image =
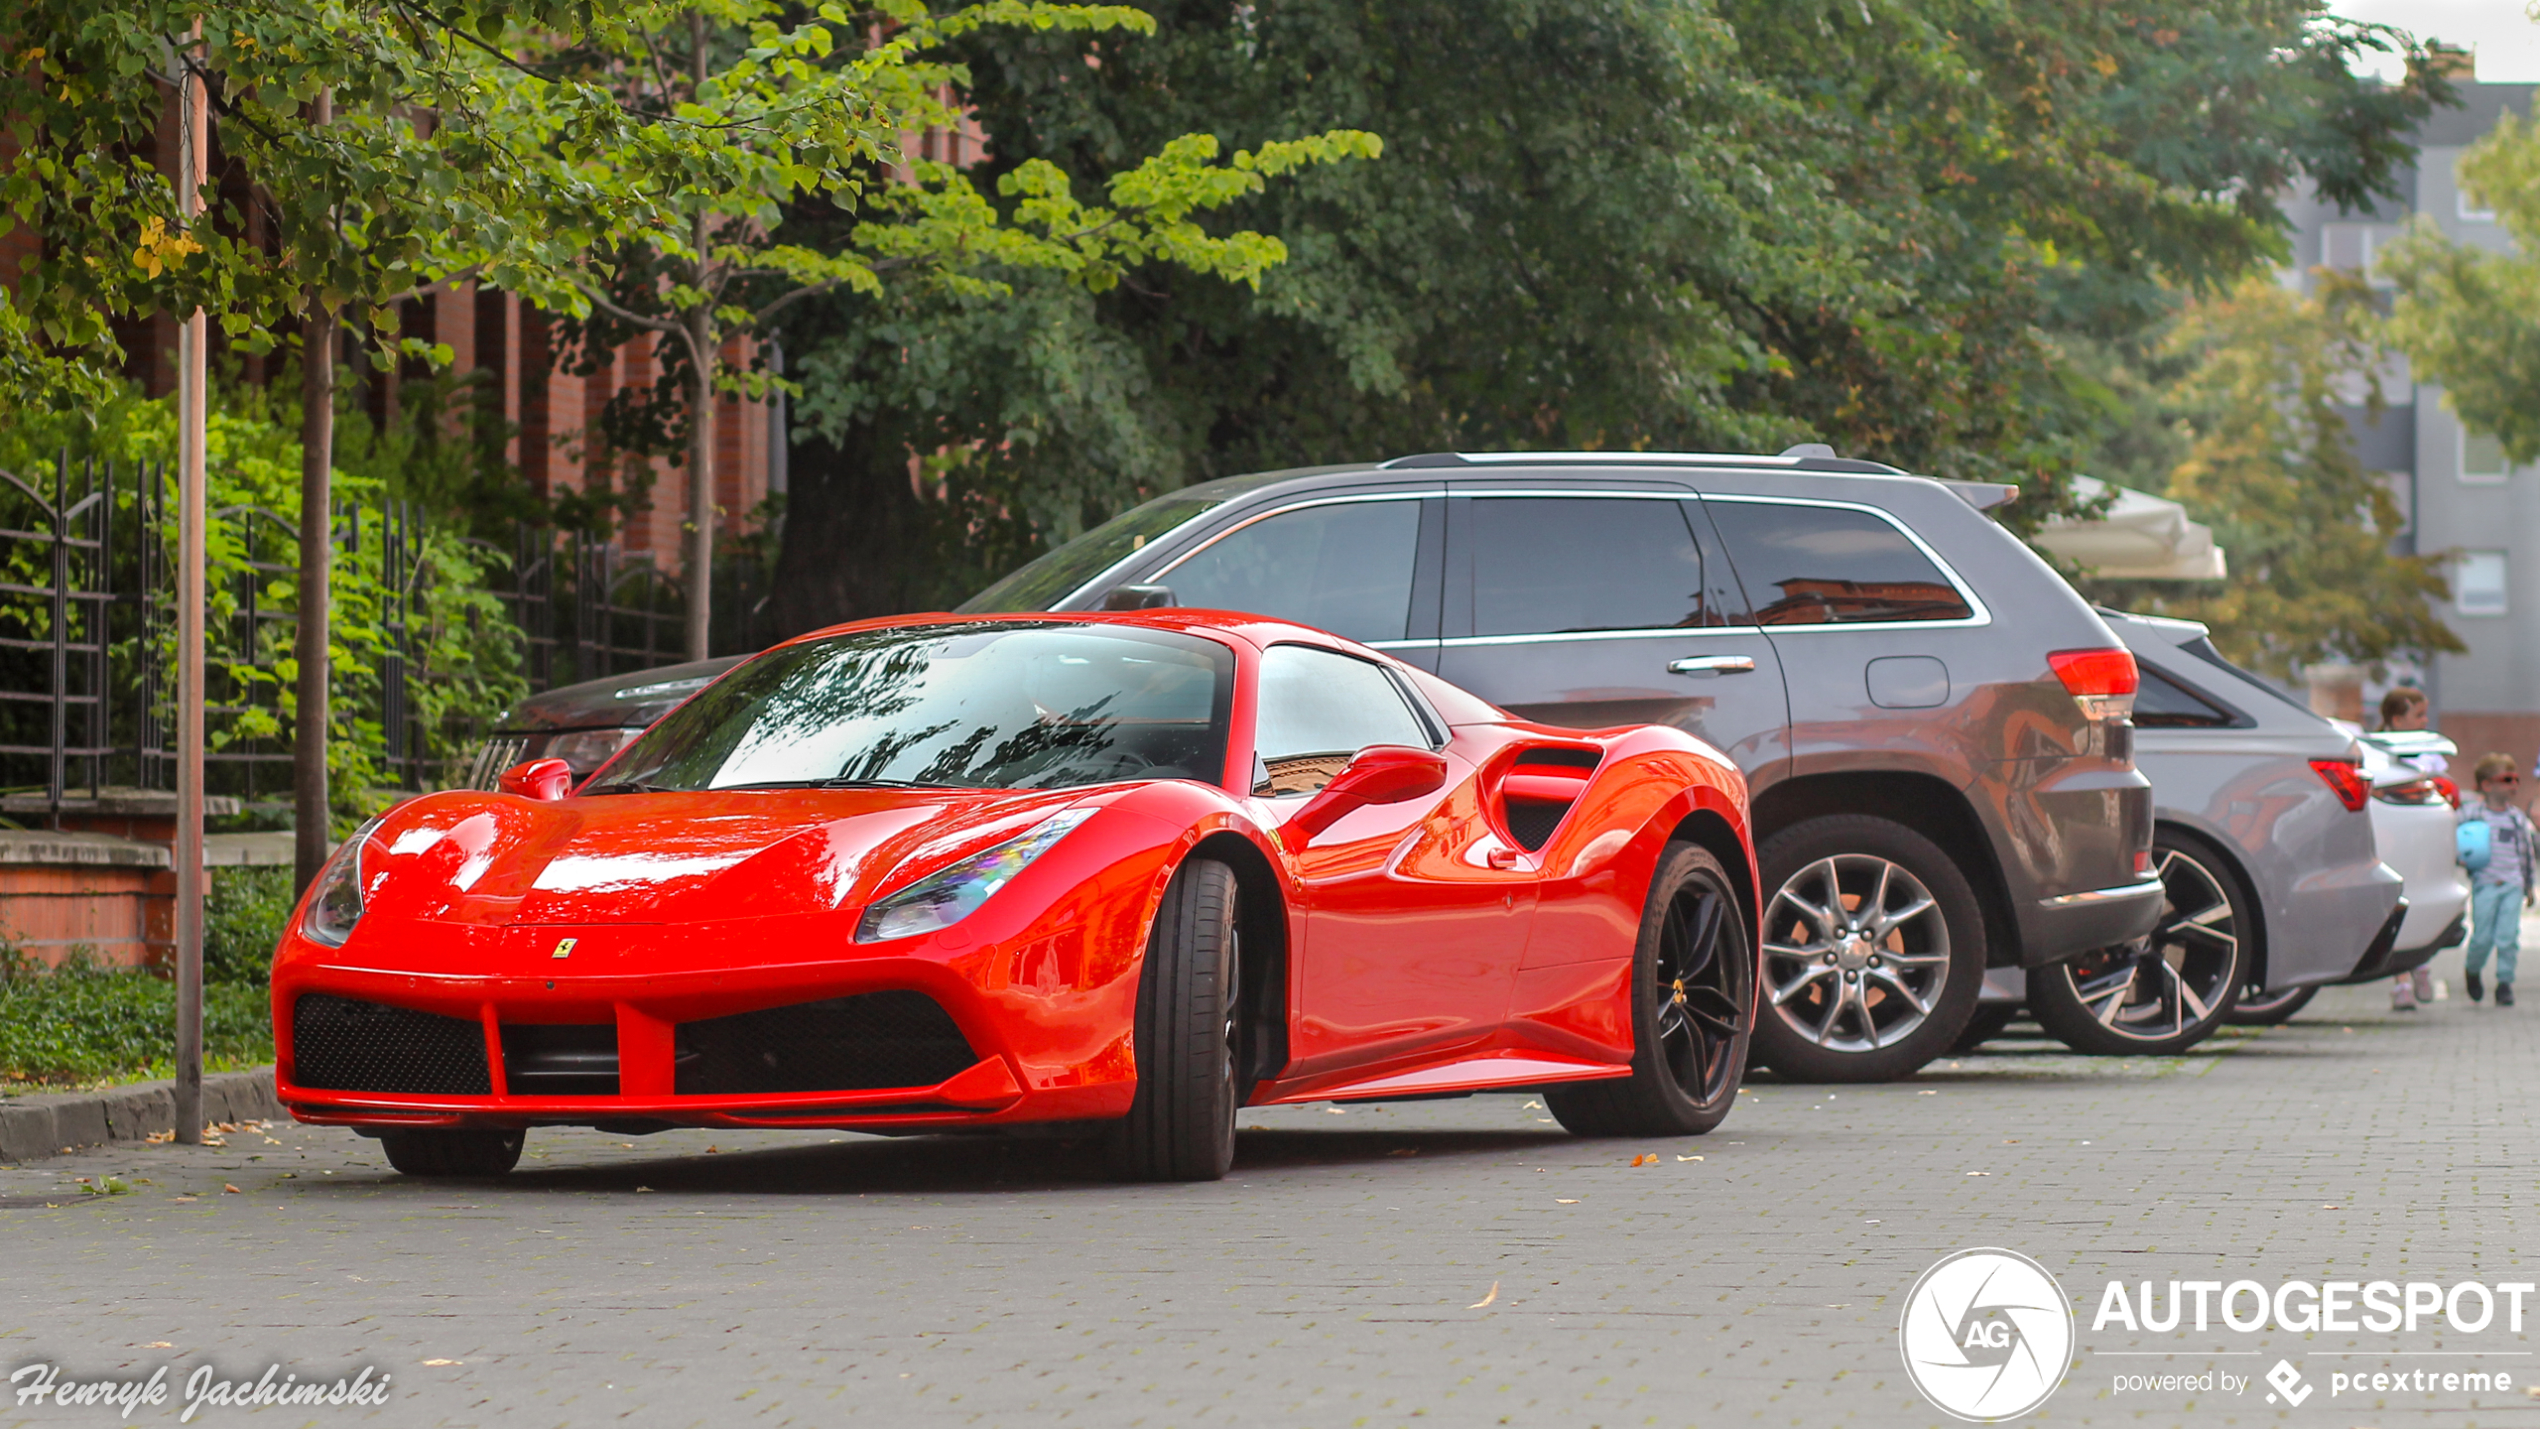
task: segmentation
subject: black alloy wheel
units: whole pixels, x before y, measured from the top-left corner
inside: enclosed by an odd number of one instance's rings
[[[1869,815],[1834,815],[1805,820],[1771,837],[1759,850],[1768,902],[1762,917],[1762,998],[1753,1039],[1758,1059],[1784,1077],[1801,1082],[1874,1082],[1905,1078],[1950,1049],[1976,1006],[1986,966],[1986,937],[1980,905],[1962,869],[1930,839],[1898,822]]]
[[[485,1178],[502,1176],[513,1170],[522,1153],[526,1134],[520,1130],[446,1129],[420,1129],[383,1133],[379,1140],[390,1164],[403,1175],[430,1178]]]
[[[1238,882],[1230,866],[1204,856],[1189,861],[1174,877],[1158,910],[1141,974],[1133,1036],[1138,1082],[1129,1114],[1113,1127],[1106,1149],[1111,1172],[1120,1179],[1142,1181],[1221,1180],[1233,1164],[1236,1112],[1244,1096],[1239,1080],[1243,1039],[1240,1015]]]
[[[2246,986],[2227,1019],[2231,1024],[2246,1026],[2273,1026],[2285,1023],[2307,1006],[2318,991],[2317,984],[2283,990],[2271,993],[2255,986]]]
[[[2176,1053],[2194,1046],[2223,1024],[2235,1007],[2249,968],[2254,920],[2237,874],[2218,853],[2188,835],[2164,828],[2156,831],[2152,862],[2166,894],[2160,920],[2149,938],[2086,952],[2064,962],[2028,972],[2028,1005],[2040,1024],[2075,1051],[2095,1054]]]
[[[1755,960],[1732,882],[1715,856],[1698,846],[1679,842],[1663,854],[1645,907],[1635,954],[1632,1009],[1635,1048],[1630,1077],[1547,1088],[1545,1104],[1564,1128],[1580,1136],[1653,1136],[1701,1134],[1719,1125],[1733,1107],[1744,1072],[1755,1007]]]

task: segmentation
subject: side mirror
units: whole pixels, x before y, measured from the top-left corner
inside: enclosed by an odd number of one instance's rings
[[[1444,756],[1434,751],[1405,746],[1377,745],[1362,749],[1353,760],[1287,822],[1286,828],[1295,830],[1299,840],[1310,839],[1360,807],[1404,802],[1431,794],[1444,787],[1448,770]]]
[[[541,758],[517,765],[504,771],[498,776],[497,789],[501,792],[539,801],[561,800],[570,793],[574,778],[570,765],[561,758]]]
[[[1172,607],[1178,603],[1170,586],[1151,584],[1133,584],[1115,587],[1105,594],[1100,608],[1106,611],[1128,611]]]

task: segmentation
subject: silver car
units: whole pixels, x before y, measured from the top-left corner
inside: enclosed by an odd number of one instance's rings
[[[2160,923],[2149,939],[2101,949],[2048,968],[1996,971],[1962,1047],[2001,1031],[2023,1003],[2048,1032],[2084,1053],[2173,1052],[2194,1045],[2230,1017],[2245,989],[2262,998],[2388,972],[2407,911],[2402,878],[2377,853],[2369,780],[2355,739],[2225,660],[2195,622],[2102,612],[2109,626],[2136,655],[2141,677],[2134,710],[2136,765],[2152,780],[2155,804],[2154,863],[2167,897]]]

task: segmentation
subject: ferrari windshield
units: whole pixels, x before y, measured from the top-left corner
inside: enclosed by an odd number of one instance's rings
[[[1217,643],[1176,633],[1123,627],[1014,622],[904,627],[864,631],[788,646],[748,662],[664,718],[603,771],[586,793],[652,792],[767,787],[907,785],[1017,789],[1058,788],[1135,779],[1222,779],[1232,694],[1232,652]]]

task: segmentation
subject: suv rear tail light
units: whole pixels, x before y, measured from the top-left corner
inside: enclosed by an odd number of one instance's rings
[[[2311,767],[2333,791],[2347,810],[2356,812],[2364,809],[2371,790],[2361,771],[2359,763],[2332,759],[2314,759],[2309,761]]]
[[[2087,717],[2099,723],[2130,718],[2139,682],[2137,663],[2129,650],[2121,647],[2059,651],[2048,654],[2049,665]]]

